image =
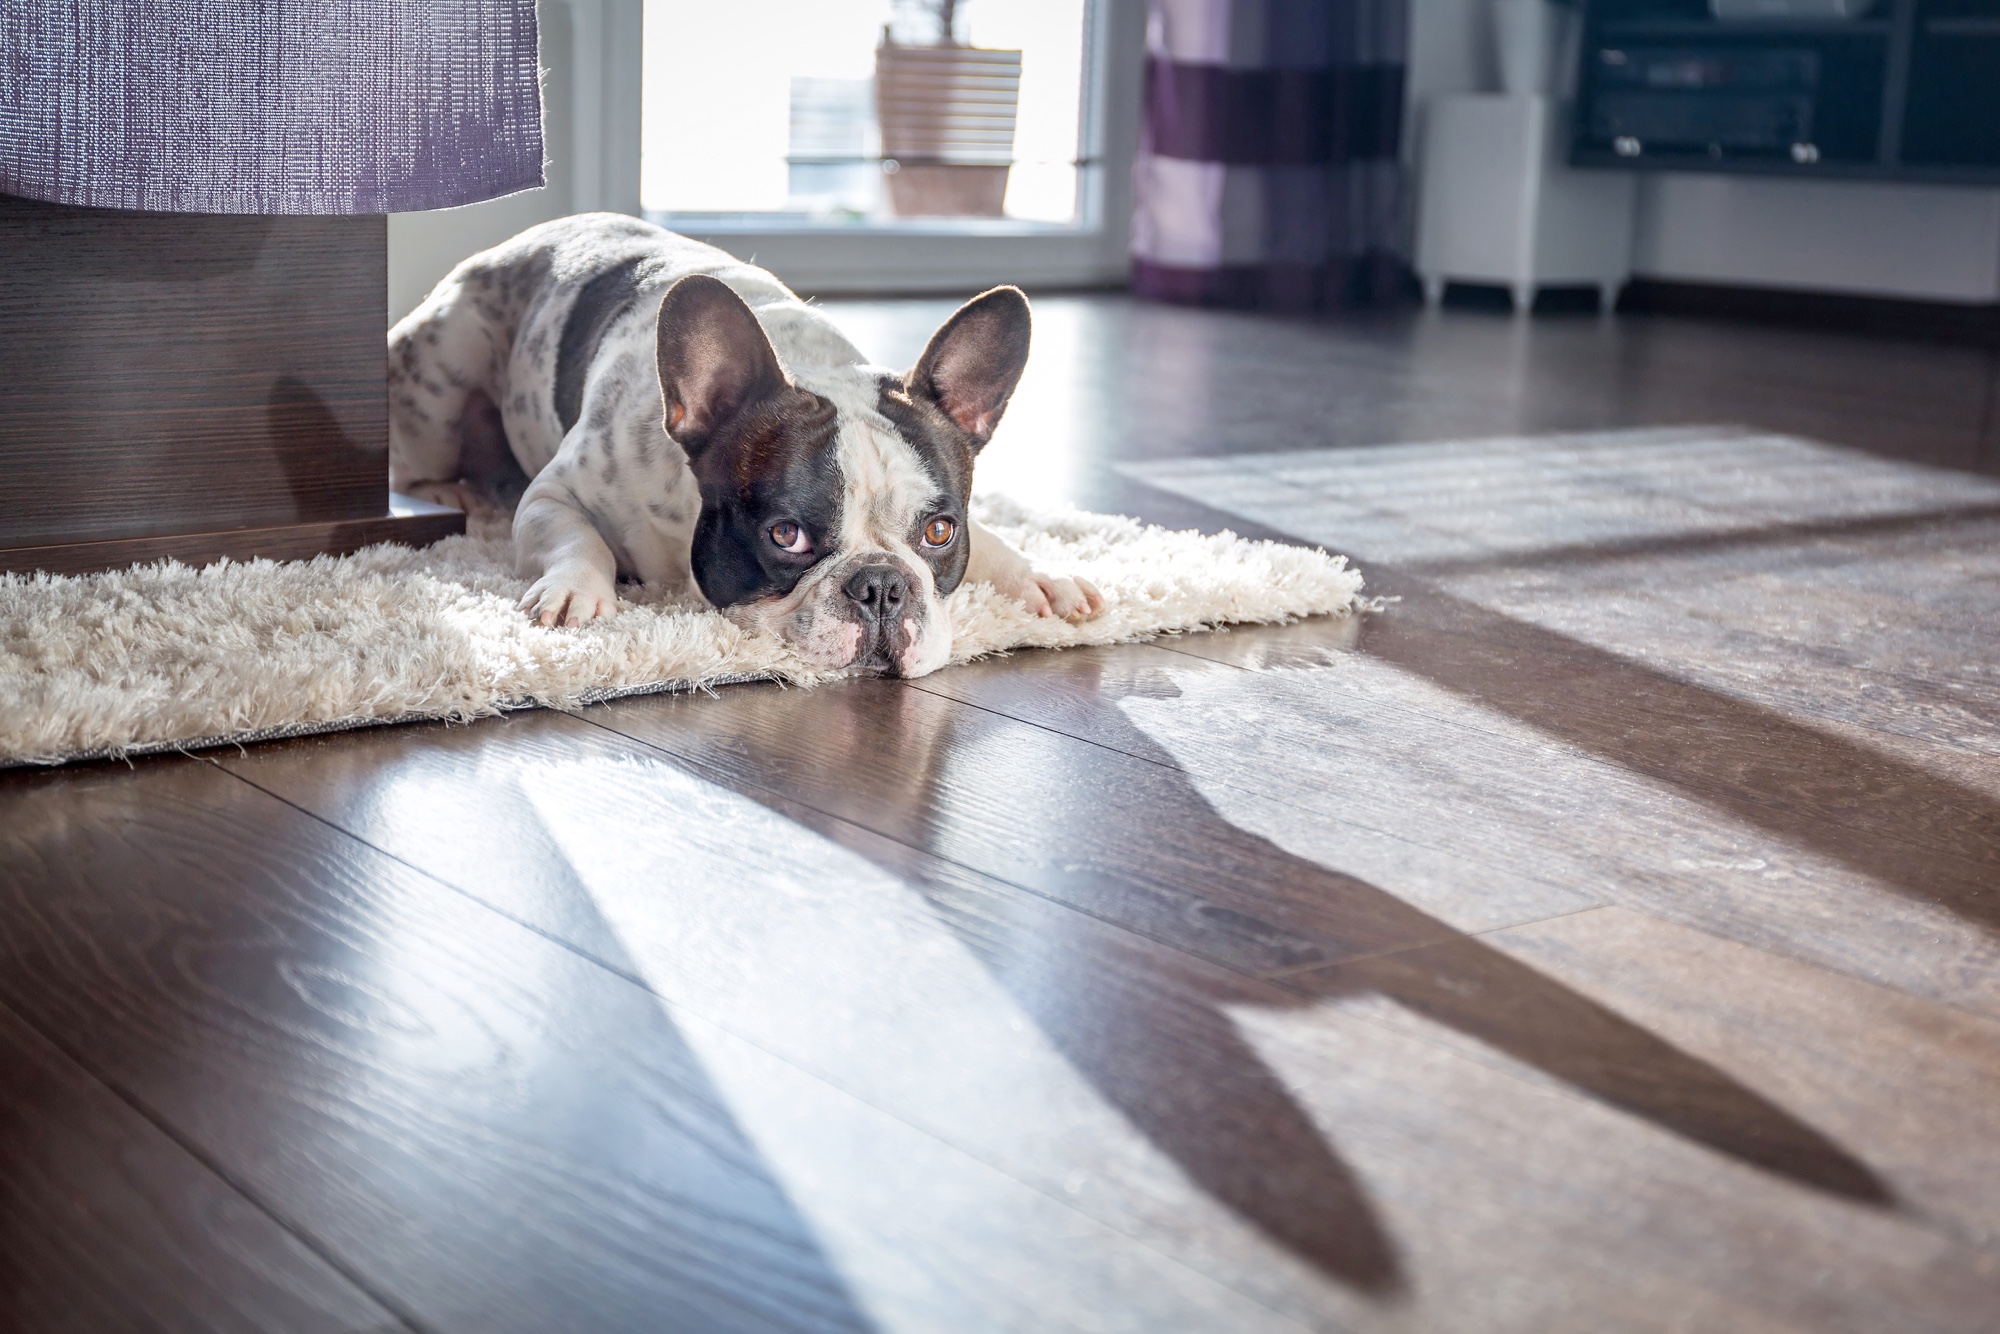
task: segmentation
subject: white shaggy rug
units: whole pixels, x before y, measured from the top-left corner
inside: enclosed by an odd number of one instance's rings
[[[243,742],[414,719],[466,720],[524,706],[569,708],[621,696],[766,678],[807,686],[833,675],[804,664],[774,637],[744,632],[712,610],[662,602],[622,602],[617,617],[577,629],[534,626],[515,606],[527,583],[514,577],[508,542],[467,536],[418,550],[392,545],[304,562],[223,563],[199,570],[171,562],[87,576],[0,575],[0,766],[48,763]],[[950,599],[956,662],[1015,648],[1111,644],[1230,623],[1270,622],[1366,609],[1360,574],[1322,551],[1144,526],[1131,519],[1075,512],[1043,513],[990,497],[974,504],[977,516],[1040,564],[1089,577],[1106,595],[1105,612],[1080,626],[1033,616],[986,585],[964,585]]]

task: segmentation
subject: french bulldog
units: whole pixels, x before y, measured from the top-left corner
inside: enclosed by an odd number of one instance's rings
[[[986,581],[1041,615],[1084,620],[1103,608],[1100,592],[1079,578],[1040,569],[968,515],[974,464],[1002,417],[1030,353],[1030,306],[1018,288],[1000,286],[969,301],[943,323],[909,372],[873,366],[828,319],[767,272],[717,249],[624,214],[585,214],[538,226],[461,264],[389,334],[391,481],[395,490],[478,513],[514,499],[488,484],[498,469],[524,481],[511,520],[519,575],[533,581],[520,607],[544,626],[575,626],[615,614],[620,577],[711,604],[740,625],[777,633],[817,666],[917,678],[949,660],[952,635],[945,600],[964,580]]]

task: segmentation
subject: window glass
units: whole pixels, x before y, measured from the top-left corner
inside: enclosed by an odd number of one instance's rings
[[[1076,219],[1086,0],[645,0],[641,196],[647,214],[833,227],[953,219],[1073,225]]]

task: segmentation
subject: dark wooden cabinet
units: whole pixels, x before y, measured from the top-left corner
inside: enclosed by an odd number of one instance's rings
[[[2000,0],[1882,0],[1850,20],[1771,18],[1730,22],[1712,17],[1707,0],[1591,0],[1586,11],[1572,152],[1577,165],[1916,180],[1971,184],[2000,182]]]
[[[305,555],[393,538],[421,543],[463,528],[461,515],[391,516],[386,480],[386,218],[153,214],[69,207],[0,196],[0,569],[79,570],[171,555],[198,563],[222,555]]]
[[[1903,163],[1924,168],[1985,170],[1991,179],[2000,179],[2000,0],[1923,0],[1912,35],[1908,92],[1901,154]]]

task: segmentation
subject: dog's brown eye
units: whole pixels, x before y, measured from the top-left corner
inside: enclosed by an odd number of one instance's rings
[[[803,554],[810,549],[810,540],[800,524],[789,521],[782,521],[770,527],[769,534],[774,544],[790,554]]]
[[[949,545],[955,535],[955,522],[951,519],[943,516],[932,519],[927,525],[923,534],[925,544],[930,547],[939,548]]]

